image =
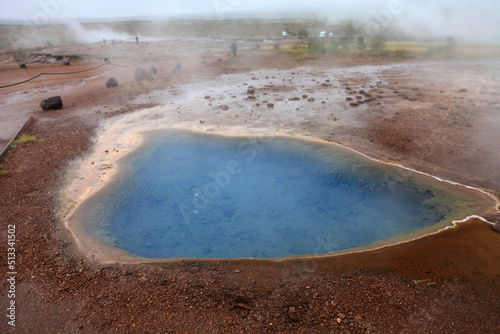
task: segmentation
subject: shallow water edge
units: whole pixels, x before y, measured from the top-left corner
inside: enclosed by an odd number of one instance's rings
[[[120,163],[121,158],[115,161],[112,168],[104,169],[107,175],[103,179],[98,178],[100,182],[99,186],[93,188],[91,192],[87,189],[83,189],[82,193],[84,198],[64,220],[65,225],[73,235],[78,252],[82,252],[86,255],[102,263],[124,262],[129,263],[152,263],[185,260],[189,260],[190,258],[149,259],[136,256],[125,251],[108,245],[89,233],[85,226],[81,226],[82,219],[98,198],[96,194],[105,188],[106,184],[125,170]],[[314,256],[328,256],[375,249],[404,242],[408,242],[420,237],[438,232],[443,229],[452,227],[461,221],[466,221],[470,217],[479,217],[468,212],[463,212],[457,216],[429,227],[407,234],[371,243],[363,247],[353,248]],[[439,182],[440,186],[450,191],[465,194],[480,203],[481,209],[473,214],[481,214],[492,209],[499,202],[488,191],[460,185],[405,168],[391,166],[397,168],[402,178],[409,176],[420,178],[427,183],[429,178]],[[124,155],[136,153],[154,132],[139,131],[135,133],[135,137],[128,132],[127,136],[131,143],[135,143],[136,150],[131,149],[119,150]],[[334,144],[311,138],[300,138],[325,145],[333,145],[343,150],[354,152],[353,150]],[[298,258],[310,258],[312,255],[291,255],[293,256],[280,257],[269,259],[277,261]],[[238,134],[239,137],[246,137],[253,134]],[[371,162],[383,163],[370,158]],[[356,152],[360,157],[369,158]],[[300,140],[290,136],[286,136],[295,140]],[[270,136],[264,136],[268,141]]]

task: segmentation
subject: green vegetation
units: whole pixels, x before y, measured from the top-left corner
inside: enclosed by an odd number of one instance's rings
[[[14,140],[11,145],[11,148],[15,149],[19,145],[36,141],[36,137],[24,133],[20,135],[18,139]]]
[[[8,174],[8,172],[4,167],[3,165],[0,165],[0,176]]]

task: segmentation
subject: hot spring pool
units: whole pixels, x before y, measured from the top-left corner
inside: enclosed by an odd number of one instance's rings
[[[472,213],[478,209],[477,204],[461,190],[453,191],[450,186],[427,177],[398,168],[374,162],[358,154],[331,144],[286,137],[231,137],[180,130],[158,130],[144,133],[145,139],[140,148],[119,160],[119,173],[110,184],[90,199],[81,220],[86,232],[106,244],[144,258],[268,258],[310,254],[320,254],[369,245],[377,241],[400,237]]]

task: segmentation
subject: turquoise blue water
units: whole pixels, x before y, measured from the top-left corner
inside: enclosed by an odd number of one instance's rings
[[[245,137],[228,137],[184,131],[167,130],[146,133],[146,144],[119,162],[125,168],[113,184],[95,198],[93,208],[86,214],[89,228],[106,242],[136,255],[149,258],[193,257],[206,258],[228,258],[247,257],[266,258],[305,254],[319,254],[361,246],[435,224],[445,218],[452,209],[436,199],[432,189],[425,189],[410,177],[404,177],[395,169],[371,162],[351,152],[326,144],[284,137],[253,138]]]

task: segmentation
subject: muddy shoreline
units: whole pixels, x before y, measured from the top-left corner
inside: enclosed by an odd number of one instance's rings
[[[472,219],[453,228],[407,243],[371,251],[317,259],[297,259],[276,263],[262,260],[216,261],[183,261],[173,264],[141,265],[110,264],[103,266],[74,252],[72,238],[61,224],[60,190],[73,161],[95,148],[94,139],[103,122],[113,116],[162,105],[152,92],[164,90],[174,99],[181,86],[221,75],[276,67],[276,55],[249,52],[240,58],[217,61],[219,54],[209,57],[206,68],[200,62],[199,54],[187,57],[181,73],[172,71],[175,59],[167,59],[168,65],[160,61],[161,55],[150,61],[164,67],[165,76],[138,85],[128,72],[120,72],[124,83],[112,94],[102,89],[104,77],[89,81],[83,87],[65,92],[63,98],[70,101],[63,111],[38,112],[38,98],[2,107],[2,115],[22,110],[35,114],[35,120],[26,131],[40,140],[10,151],[5,167],[9,174],[0,177],[1,224],[16,224],[18,268],[16,299],[18,307],[15,331],[5,322],[0,323],[2,332],[80,332],[84,333],[161,332],[196,332],[219,333],[254,332],[316,333],[335,332],[460,332],[491,333],[500,330],[498,281],[500,277],[499,258],[500,237],[486,222]],[[499,84],[488,80],[490,65],[444,63],[438,66],[444,72],[438,77],[427,74],[425,63],[418,63],[410,78],[403,68],[385,69],[380,72],[384,82],[366,93],[381,95],[364,113],[341,104],[341,109],[322,109],[321,100],[315,114],[298,122],[274,118],[284,130],[320,133],[322,139],[334,141],[368,154],[378,152],[381,159],[389,161],[468,185],[499,191],[497,144],[494,119]],[[344,95],[347,86],[361,89],[363,73],[338,79]],[[293,63],[282,54],[281,68],[289,80],[297,71]],[[187,112],[183,121],[200,127],[200,114]],[[237,124],[250,120],[251,109],[228,119]],[[322,68],[341,65],[312,60],[307,66]],[[2,305],[6,305],[8,286],[3,280],[0,293]],[[343,124],[332,129],[332,124],[353,118],[363,126]],[[4,73],[12,73],[5,80],[19,76],[10,65],[2,65]],[[371,59],[350,59],[348,66],[365,65]],[[206,127],[220,115],[214,114],[203,113]],[[204,112],[219,104],[203,100]],[[463,73],[459,80],[448,81],[456,71]],[[66,81],[52,82],[52,93]],[[285,88],[279,88],[276,99],[284,95]],[[2,229],[1,240],[7,240],[7,231]],[[241,94],[246,95],[247,86],[240,85]],[[6,246],[3,241],[0,249],[6,254]],[[497,218],[493,211],[488,220]],[[468,92],[457,93],[464,86]]]

